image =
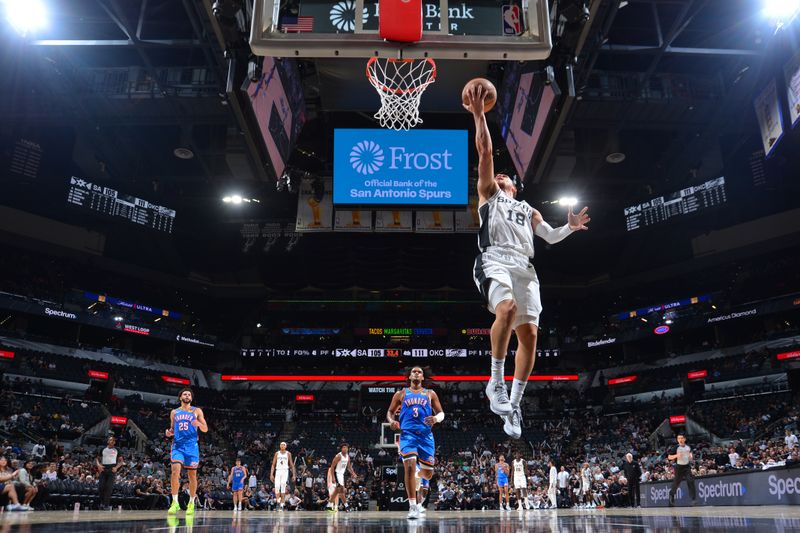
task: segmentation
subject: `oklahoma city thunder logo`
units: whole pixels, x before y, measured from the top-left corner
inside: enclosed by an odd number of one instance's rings
[[[382,148],[376,142],[365,140],[355,144],[350,153],[350,163],[355,171],[366,175],[373,174],[381,168],[384,162],[384,154]]]
[[[355,27],[356,6],[354,0],[344,0],[335,4],[330,11],[330,22],[337,30],[341,31],[350,32],[354,31]],[[362,21],[366,24],[368,16],[368,8],[364,6]]]

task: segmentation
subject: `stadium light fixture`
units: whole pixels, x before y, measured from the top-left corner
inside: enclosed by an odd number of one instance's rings
[[[573,197],[563,197],[558,200],[558,204],[563,207],[563,206],[567,206],[571,207],[576,205],[578,202],[577,198]]]
[[[47,26],[47,11],[42,0],[31,0],[24,2],[17,0],[3,0],[5,7],[6,17],[10,25],[20,34],[24,36],[35,32]]]
[[[780,24],[785,24],[797,16],[800,11],[800,0],[764,0],[764,6],[763,11],[765,16],[770,19],[774,20]]]

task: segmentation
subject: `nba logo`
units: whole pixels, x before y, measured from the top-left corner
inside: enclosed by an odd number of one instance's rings
[[[516,5],[502,5],[503,23],[503,35],[520,35],[521,33],[520,8]]]

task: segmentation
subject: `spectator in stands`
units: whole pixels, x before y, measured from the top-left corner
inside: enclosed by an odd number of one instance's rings
[[[19,476],[19,471],[11,472],[5,469],[0,471],[0,495],[7,497],[11,503],[7,505],[6,509],[9,511],[20,511],[29,510],[19,503],[18,496],[13,481]],[[0,459],[5,460],[5,457],[0,457]]]
[[[46,448],[43,442],[44,441],[40,441],[32,447],[32,455],[34,459],[40,462],[43,460],[46,454]]]
[[[38,493],[38,488],[34,485],[33,475],[34,463],[31,459],[24,463],[22,468],[18,470],[18,483],[24,487],[24,493],[22,505],[28,509],[26,510],[33,510],[31,504]]]
[[[798,439],[796,435],[794,435],[790,429],[786,429],[785,433],[786,435],[784,439],[785,445],[787,450],[792,451],[797,447],[798,443]]]

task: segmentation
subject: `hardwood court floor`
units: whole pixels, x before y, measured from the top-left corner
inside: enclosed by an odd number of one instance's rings
[[[324,512],[262,512],[200,511],[188,520],[183,512],[169,519],[164,511],[37,511],[29,513],[3,513],[0,517],[0,533],[74,532],[87,533],[135,532],[198,533],[215,532],[244,533],[251,532],[280,533],[396,532],[400,531],[442,533],[472,532],[491,533],[514,533],[531,531],[549,533],[574,531],[583,533],[616,532],[624,533],[689,531],[702,533],[735,531],[758,532],[778,531],[783,532],[800,531],[800,507],[777,506],[773,507],[714,507],[635,509],[537,511],[511,512],[489,511],[440,512],[430,511],[425,519],[407,521],[405,512],[361,512],[329,514]]]

